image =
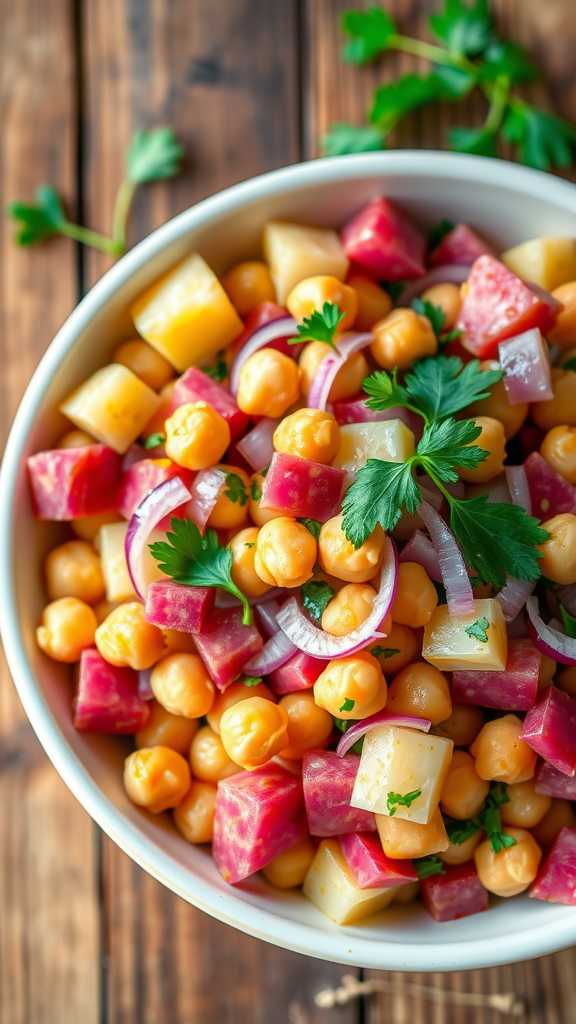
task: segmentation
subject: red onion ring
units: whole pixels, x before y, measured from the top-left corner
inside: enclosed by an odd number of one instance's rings
[[[268,466],[274,453],[273,436],[280,420],[263,417],[259,423],[236,444],[237,449],[254,471],[260,472]]]
[[[558,587],[555,592],[557,598],[570,614],[576,616],[576,584],[572,584]]]
[[[322,361],[311,384],[307,402],[309,408],[326,409],[329,394],[337,374],[350,356],[364,349],[375,340],[372,333],[356,333],[346,334],[337,341],[337,352],[331,349]]]
[[[372,612],[362,625],[348,635],[341,637],[335,637],[313,625],[300,609],[297,599],[292,596],[281,608],[277,618],[279,626],[297,648],[313,657],[323,660],[334,660],[348,656],[362,649],[373,639],[385,636],[378,628],[387,617],[395,597],[397,578],[397,558],[395,544],[386,536],[384,547],[384,555],[379,590],[373,604]]]
[[[505,621],[510,622],[516,618],[533,592],[536,584],[536,580],[530,581],[520,580],[507,575],[504,586],[496,597],[501,606]],[[504,469],[513,504],[524,508],[531,515],[531,499],[525,470],[523,466],[509,466]]]
[[[449,614],[454,617],[462,616],[475,613],[475,605],[472,588],[463,556],[451,531],[441,516],[426,501],[422,501],[418,508],[418,512],[429,532],[437,554],[443,581],[446,592]]]
[[[221,470],[211,468],[198,472],[193,481],[190,490],[191,499],[184,511],[184,518],[190,519],[197,526],[201,533],[205,531],[206,524],[215,506],[221,491],[226,482],[226,473]]]
[[[552,623],[546,625],[539,614],[537,597],[529,597],[526,603],[526,610],[529,618],[528,627],[528,633],[531,640],[540,651],[555,661],[568,665],[576,665],[576,641],[552,627]]]
[[[453,265],[444,265],[435,267],[423,276],[407,284],[398,297],[396,304],[399,307],[408,307],[414,298],[418,297],[428,288],[436,284],[447,283],[462,284],[468,279],[472,265],[458,264]]]
[[[373,729],[384,725],[411,728],[428,733],[432,724],[430,720],[408,715],[403,715],[382,711],[356,723],[342,735],[337,747],[336,752],[341,758],[347,753],[357,740]]]
[[[256,614],[260,631],[269,639],[280,631],[277,621],[277,615],[280,610],[281,604],[277,598],[268,599],[268,595],[264,595],[265,600],[263,600],[255,606]]]
[[[242,670],[244,674],[259,676],[267,675],[284,665],[298,649],[280,630],[266,642],[262,650],[248,661],[244,666]]]
[[[522,464],[518,466],[506,466],[504,470],[508,486],[513,504],[518,506],[524,508],[528,515],[532,515],[532,505],[526,470]]]
[[[539,328],[534,328],[499,343],[498,348],[499,363],[505,372],[503,381],[510,405],[548,401],[554,398],[551,382],[551,372],[548,348]]]
[[[140,699],[146,701],[154,698],[154,694],[151,687],[151,678],[152,668],[138,671],[138,695]]]
[[[240,370],[249,357],[261,348],[280,338],[293,337],[298,337],[297,324],[293,317],[286,315],[262,326],[256,330],[244,344],[237,355],[231,368],[230,381],[231,392],[235,397],[238,390]]]
[[[145,579],[142,560],[148,539],[153,529],[160,523],[162,519],[190,500],[190,492],[184,485],[179,477],[174,477],[162,483],[148,494],[134,512],[128,524],[125,542],[125,552],[129,574],[134,587],[141,600],[145,601],[148,589],[148,583]]]
[[[430,578],[436,582],[442,582],[442,576],[437,553],[431,541],[420,530],[416,530],[412,537],[407,543],[399,557],[399,562],[415,562],[423,566]]]

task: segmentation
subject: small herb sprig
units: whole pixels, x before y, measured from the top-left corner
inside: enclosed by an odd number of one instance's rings
[[[402,35],[384,7],[373,5],[362,11],[343,11],[340,26],[349,39],[343,50],[343,60],[356,65],[368,64],[387,51],[401,51],[428,60],[434,69],[426,74],[410,73],[376,89],[368,118],[369,124],[364,126],[336,122],[321,142],[328,155],[384,149],[386,138],[408,113],[434,102],[459,101],[479,88],[489,104],[484,122],[480,127],[453,127],[449,133],[449,145],[456,151],[496,157],[500,140],[516,146],[519,160],[544,171],[552,166],[570,167],[576,132],[572,125],[556,115],[529,104],[513,92],[513,87],[538,79],[541,74],[527,51],[516,43],[499,39],[487,0],[444,0],[442,8],[427,20],[437,44]]]
[[[496,783],[488,794],[481,810],[475,818],[463,820],[445,819],[445,826],[450,842],[455,845],[461,845],[481,830],[485,831],[495,853],[516,845],[516,840],[502,831],[500,809],[501,805],[511,801],[504,783]]]
[[[410,808],[412,803],[421,796],[421,790],[415,790],[405,794],[401,794],[393,792],[389,792],[387,796],[387,807],[390,817],[394,816],[399,806]]]
[[[310,615],[315,622],[319,623],[326,608],[334,596],[334,591],[326,581],[312,579],[301,586],[300,591],[303,607]]]
[[[134,193],[140,184],[173,178],[179,173],[184,150],[171,128],[161,127],[152,130],[135,132],[126,155],[126,172],[117,194],[113,216],[112,236],[107,236],[70,221],[66,215],[60,198],[54,188],[47,184],[39,185],[35,192],[36,203],[13,201],[7,208],[7,213],[19,223],[16,240],[20,246],[28,246],[58,235],[67,237],[115,256],[122,256],[127,251],[127,225]]]
[[[322,311],[314,310],[309,318],[304,318],[303,323],[298,325],[298,337],[288,339],[288,344],[299,344],[305,341],[321,341],[336,350],[334,338],[340,324],[345,317],[345,313],[341,313],[337,304],[326,301],[323,305]]]

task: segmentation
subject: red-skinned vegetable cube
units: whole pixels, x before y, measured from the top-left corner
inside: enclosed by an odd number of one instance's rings
[[[396,204],[382,197],[376,197],[352,218],[342,230],[342,240],[346,256],[366,270],[374,278],[394,282],[420,276],[425,273],[426,238],[420,230]]]
[[[528,457],[524,463],[532,505],[532,514],[544,521],[566,512],[576,514],[576,488],[565,480],[561,475],[555,471],[538,452],[534,451]]]
[[[194,633],[200,632],[204,627],[208,617],[214,607],[215,595],[215,587],[199,587],[178,583],[170,579],[160,579],[154,581],[149,585],[145,609],[145,620],[164,629],[173,629],[181,632]]]
[[[337,836],[349,832],[376,832],[376,821],[372,812],[349,806],[360,761],[359,755],[351,753],[341,758],[334,751],[312,750],[306,752],[303,759],[303,772],[304,798],[310,831],[312,835],[323,837]]]
[[[260,506],[262,510],[277,512],[284,516],[311,518],[323,523],[337,514],[340,508],[343,486],[347,471],[313,462],[309,460],[276,452],[273,457],[264,482]]]
[[[536,792],[545,795],[555,798],[576,801],[576,776],[572,777],[567,775],[548,763],[544,761],[537,770],[535,788]]]
[[[428,262],[431,266],[446,265],[470,265],[482,255],[496,256],[494,250],[465,223],[459,223],[446,234],[438,246],[430,253]]]
[[[398,418],[408,426],[412,425],[409,415],[409,411],[401,407],[393,407],[384,411],[372,409],[367,405],[367,396],[334,403],[334,414],[340,426],[366,422],[382,422]]]
[[[270,673],[270,685],[275,694],[282,695],[311,688],[326,667],[326,662],[320,659],[315,658],[303,652],[298,651],[282,666]]]
[[[226,387],[195,367],[189,367],[178,380],[174,388],[168,414],[170,417],[177,408],[184,404],[202,401],[208,404],[226,420],[230,429],[232,442],[236,441],[246,429],[249,421],[247,415],[240,410],[234,398]]]
[[[166,458],[162,459],[145,459],[131,465],[123,474],[120,495],[119,511],[125,518],[130,519],[134,511],[147,495],[158,486],[168,480],[178,476],[182,481],[185,487],[189,488],[195,474]]]
[[[131,668],[113,666],[103,659],[96,647],[85,649],[82,653],[79,665],[77,687],[73,708],[73,725],[77,730],[115,734],[133,734],[144,727],[148,719],[150,711],[149,705],[138,696],[138,673]]]
[[[411,860],[393,860],[385,855],[379,838],[370,833],[352,832],[340,836],[340,843],[345,857],[356,884],[360,889],[375,888],[392,888],[416,881],[418,877]]]
[[[212,612],[201,631],[194,636],[198,652],[217,688],[222,691],[239,676],[243,667],[251,657],[263,649],[263,640],[255,625],[244,625],[242,619],[242,608],[235,607]]]
[[[563,826],[541,867],[534,883],[529,892],[530,897],[550,902],[576,906],[576,829]]]
[[[104,444],[94,444],[82,447],[42,451],[28,458],[28,469],[35,511],[38,519],[68,521],[118,509],[119,490],[122,474],[122,457]]]
[[[421,881],[421,890],[423,901],[436,921],[441,922],[455,920],[488,910],[488,893],[479,880],[473,861],[461,865],[453,866],[445,865],[445,874],[431,876]]]
[[[235,352],[238,352],[248,339],[261,327],[276,320],[289,315],[287,309],[272,302],[264,301],[255,306],[246,317],[244,329],[233,344]],[[279,338],[269,343],[266,347],[275,349],[292,358],[297,359],[305,343],[293,345],[289,344],[288,336]]]
[[[265,866],[308,833],[302,810],[302,780],[282,767],[273,763],[250,772],[242,771],[219,783],[216,804],[212,853],[218,869],[225,880],[231,883],[240,881]]]
[[[538,679],[542,655],[529,639],[509,639],[505,671],[480,671],[470,670],[454,671],[452,678],[452,700],[458,703],[472,704],[504,710],[528,710],[534,706],[537,694]]]
[[[521,738],[538,754],[564,774],[572,777],[576,775],[576,700],[554,686],[550,686],[540,694],[535,707],[528,712],[525,718]]]

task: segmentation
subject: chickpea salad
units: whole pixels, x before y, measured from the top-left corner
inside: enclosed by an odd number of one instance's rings
[[[488,910],[489,894],[508,898],[525,891],[533,898],[576,905],[576,402],[576,240],[562,237],[533,238],[499,254],[469,224],[442,222],[428,235],[395,202],[376,196],[340,230],[271,220],[263,229],[263,259],[236,263],[220,280],[199,253],[190,254],[142,293],[130,308],[135,333],[59,406],[71,425],[56,445],[27,460],[37,518],[68,524],[69,537],[48,553],[43,569],[48,602],[37,630],[37,644],[48,657],[74,666],[72,720],[77,730],[132,736],[134,749],[125,760],[124,783],[129,799],[152,815],[168,811],[185,841],[211,845],[217,871],[233,885],[260,871],[273,888],[301,888],[321,912],[340,925],[356,923],[389,906],[421,899],[437,922]]]

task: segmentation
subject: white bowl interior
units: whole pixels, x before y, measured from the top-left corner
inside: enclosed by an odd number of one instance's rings
[[[576,188],[557,179],[501,162],[445,154],[404,152],[355,156],[303,164],[268,174],[214,196],[174,219],[139,245],[101,280],[63,326],[37,370],[22,403],[7,446],[0,490],[0,557],[6,569],[0,596],[0,620],[9,661],[23,704],[40,739],[62,777],[101,827],[137,862],[181,896],[216,917],[255,936],[316,957],[374,969],[447,970],[488,966],[552,952],[576,941],[576,910],[524,898],[496,902],[489,913],[438,925],[420,905],[389,910],[355,927],[338,928],[299,894],[274,891],[258,876],[232,888],[219,877],[207,849],[190,846],[176,831],[167,815],[151,816],[132,805],[125,796],[121,779],[122,761],[129,747],[127,740],[76,733],[70,722],[71,685],[68,670],[44,657],[35,646],[34,631],[45,600],[41,579],[42,556],[61,534],[61,527],[36,523],[30,504],[25,468],[26,455],[51,446],[64,427],[56,405],[72,387],[105,362],[116,343],[134,333],[127,309],[140,290],[186,253],[197,249],[219,273],[242,257],[259,255],[262,225],[271,217],[338,227],[376,193],[400,201],[426,228],[444,217],[469,222],[500,249],[530,237],[546,234],[576,235]]]

